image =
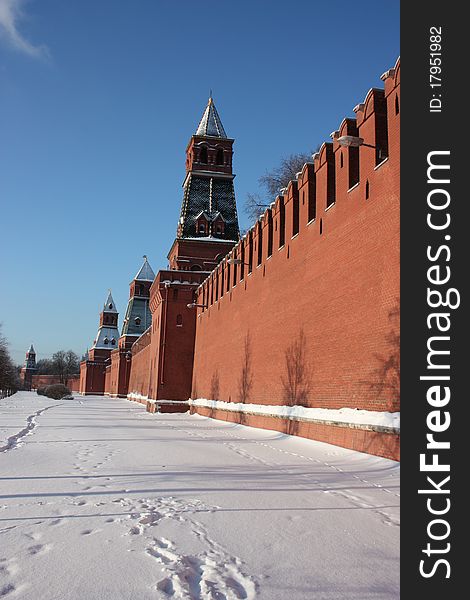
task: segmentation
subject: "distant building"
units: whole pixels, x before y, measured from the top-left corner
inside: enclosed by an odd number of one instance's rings
[[[40,374],[36,364],[36,353],[32,343],[30,348],[26,353],[25,363],[20,372],[20,379],[24,390],[31,391],[37,390],[38,388],[62,382],[60,376],[56,375]],[[79,375],[70,375],[65,383],[71,391],[79,391]]]
[[[23,388],[26,390],[31,390],[32,386],[33,376],[37,374],[36,361],[36,353],[34,348],[32,343],[25,356],[25,361],[24,365],[21,370],[20,374],[20,378],[22,382]]]

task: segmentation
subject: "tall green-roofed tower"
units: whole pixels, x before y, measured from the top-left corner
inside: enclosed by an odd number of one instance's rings
[[[235,176],[232,171],[233,139],[227,136],[212,97],[210,97],[199,124],[195,133],[191,138],[186,149],[186,175],[183,184],[183,198],[177,230],[177,236],[168,256],[171,269],[182,270],[196,270],[209,271],[213,269],[218,260],[228,252],[239,239],[239,227],[233,180]]]

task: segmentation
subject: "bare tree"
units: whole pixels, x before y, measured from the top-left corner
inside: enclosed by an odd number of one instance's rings
[[[58,375],[60,379],[60,382],[66,385],[69,377],[72,375],[79,373],[79,357],[71,350],[66,351],[62,350],[59,350],[52,355],[53,374]]]
[[[263,195],[256,193],[248,193],[246,199],[244,209],[245,214],[254,222],[259,216],[266,209],[279,193],[281,189],[286,187],[290,181],[295,179],[298,172],[301,171],[305,163],[312,160],[312,153],[302,153],[292,154],[281,159],[279,166],[267,172],[259,178],[259,184],[263,191]]]
[[[310,384],[310,372],[307,360],[307,349],[306,338],[303,329],[300,329],[297,337],[287,348],[285,352],[285,375],[281,377],[284,394],[284,401],[288,406],[305,405],[308,399]]]
[[[49,375],[54,374],[54,366],[51,359],[41,359],[36,362],[36,364],[37,374]]]
[[[244,344],[244,355],[242,365],[241,374],[239,382],[239,392],[240,402],[245,403],[249,400],[253,383],[252,363],[251,340],[250,333],[248,332],[245,337]]]
[[[1,323],[0,325],[0,397],[8,391],[8,394],[17,390],[20,386],[20,382],[17,368],[14,364],[10,356],[8,349],[8,342],[1,332]]]
[[[250,221],[255,222],[259,217],[266,209],[270,204],[267,200],[263,199],[259,193],[252,193],[248,192],[246,196],[244,208],[244,212],[250,220]]]

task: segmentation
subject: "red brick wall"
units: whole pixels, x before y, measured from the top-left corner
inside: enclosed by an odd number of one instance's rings
[[[347,134],[348,125],[344,120],[332,145],[323,145],[311,168],[304,168],[297,182],[291,182],[283,198],[285,205],[285,245],[279,249],[280,198],[273,208],[273,253],[267,258],[268,210],[262,220],[262,263],[257,267],[259,225],[253,228],[253,271],[241,281],[238,267],[236,287],[230,281],[230,291],[215,301],[217,276],[220,297],[221,269],[228,266],[223,262],[199,291],[198,302],[214,300],[207,310],[198,310],[192,396],[229,401],[241,401],[245,386],[245,402],[281,405],[293,391],[287,375],[288,363],[293,366],[296,344],[298,363],[303,367],[308,390],[305,405],[332,408],[350,407],[381,411],[399,411],[399,392],[394,372],[385,366],[398,358],[399,260],[399,118],[395,108],[395,96],[399,94],[399,71],[385,80],[389,157],[377,167],[375,149],[363,146],[359,150],[359,184],[349,190],[349,150],[338,144],[337,137]],[[356,112],[358,135],[373,146],[385,134],[378,113],[384,93],[371,90]],[[332,174],[331,149],[334,159],[336,202],[327,209],[328,181]],[[300,232],[292,238],[294,202],[298,195]],[[316,203],[316,219],[308,224],[308,204],[313,199]],[[241,244],[245,244],[245,261],[249,262],[246,238],[234,247],[234,255],[241,257]]]
[[[150,351],[151,333],[148,329],[134,345],[132,349],[132,358],[129,381],[128,391],[129,393],[138,394],[142,396],[148,396],[149,392],[150,376],[150,366],[151,358]]]
[[[199,272],[183,271],[160,271],[157,276],[151,288],[150,308],[152,312],[151,341],[149,356],[149,397],[154,399],[185,400],[189,397],[191,388],[194,348],[196,309],[186,306],[193,302],[196,285],[202,281],[204,275]]]
[[[54,384],[61,383],[59,376],[55,375],[33,375],[32,377],[31,388],[35,390],[39,388]],[[73,377],[69,377],[67,381],[67,387],[72,391],[78,391],[80,383],[80,376],[78,375]]]
[[[69,379],[67,384],[70,390],[76,392],[80,391],[79,390],[80,384],[80,377],[78,376],[70,379]]]
[[[124,397],[127,395],[129,378],[131,371],[131,363],[130,356],[125,348],[121,346],[110,353],[110,365],[109,362],[106,371],[105,393],[114,397]],[[123,338],[119,338],[121,343]]]
[[[87,395],[100,395],[104,393],[105,385],[105,366],[103,362],[87,361],[82,361],[80,364],[80,386],[79,390],[81,394]]]
[[[112,394],[111,393],[111,366],[110,364],[106,366],[104,373],[104,393],[108,395]]]

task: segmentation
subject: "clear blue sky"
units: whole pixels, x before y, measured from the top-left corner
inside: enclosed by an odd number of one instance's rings
[[[394,64],[399,52],[399,2],[302,1],[250,0],[227,1],[99,0],[0,0],[0,320],[14,360],[20,363],[32,341],[40,359],[61,348],[83,353],[96,334],[99,312],[110,287],[122,318],[126,307],[129,283],[146,253],[154,270],[166,267],[166,256],[174,237],[181,203],[186,144],[197,127],[211,89],[227,135],[235,138],[234,155],[235,186],[242,228],[249,225],[241,210],[247,192],[257,192],[259,175],[276,166],[283,155],[310,150],[323,142],[373,86],[381,86],[380,75]]]

